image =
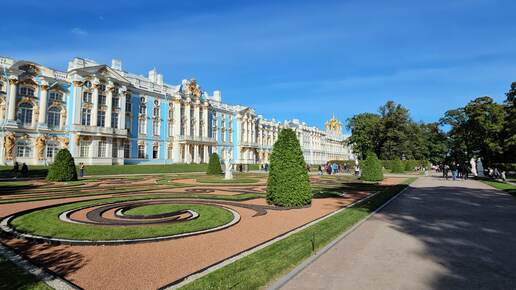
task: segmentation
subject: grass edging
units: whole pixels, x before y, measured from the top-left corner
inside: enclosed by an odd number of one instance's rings
[[[501,190],[505,192],[514,196],[516,196],[516,186],[512,184],[508,183],[502,182],[495,180],[479,179],[479,181],[496,189]]]
[[[257,289],[266,285],[285,274],[337,238],[344,232],[368,216],[404,189],[417,178],[412,176],[398,185],[392,186],[376,194],[370,198],[357,203],[353,207],[346,208],[303,229],[237,260],[192,281],[186,281],[168,287],[172,289],[211,289]]]

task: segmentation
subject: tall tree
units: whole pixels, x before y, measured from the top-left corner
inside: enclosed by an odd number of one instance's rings
[[[369,152],[380,153],[380,137],[381,119],[380,115],[371,113],[362,113],[352,117],[347,120],[347,127],[351,130],[352,134],[348,140],[348,142],[352,147],[355,154],[359,155],[360,159],[364,160]]]
[[[506,94],[507,98],[504,103],[505,115],[505,126],[503,134],[503,140],[504,158],[506,162],[516,162],[516,104],[516,82],[512,82],[510,90]]]
[[[380,155],[381,159],[388,160],[392,160],[398,158],[407,158],[413,154],[409,150],[409,144],[411,141],[409,138],[409,132],[410,120],[407,109],[400,105],[392,101],[388,101],[385,105],[381,106],[379,110],[381,117]]]

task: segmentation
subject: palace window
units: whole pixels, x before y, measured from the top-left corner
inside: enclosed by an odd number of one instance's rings
[[[86,81],[85,83],[84,81],[84,86],[87,88],[91,88],[92,87],[92,83],[90,81]]]
[[[21,124],[25,125],[30,124],[32,123],[33,107],[34,106],[30,103],[23,103],[18,107],[20,108],[19,113],[19,119],[21,123]]]
[[[105,127],[105,112],[103,111],[98,111],[97,122],[97,126],[101,127]]]
[[[106,105],[106,96],[104,95],[98,95],[98,105],[99,107],[105,105]]]
[[[30,158],[32,154],[32,145],[27,141],[21,141],[16,143],[16,157],[25,158]]]
[[[34,89],[27,87],[20,87],[19,94],[23,96],[34,96]]]
[[[47,150],[46,155],[47,159],[53,160],[53,159],[56,155],[59,150],[59,148],[58,144],[54,143],[47,143]]]
[[[108,142],[100,140],[98,144],[98,157],[101,158],[106,157],[106,153],[107,143]]]
[[[112,147],[112,157],[114,158],[118,158],[118,142],[114,141],[113,140]]]
[[[131,131],[132,124],[131,119],[129,116],[126,116],[125,123],[125,128],[127,129],[128,133]]]
[[[157,120],[153,120],[153,135],[158,136],[159,134],[159,121]]]
[[[139,113],[143,115],[146,114],[146,106],[145,104],[141,104],[140,108]]]
[[[138,146],[138,158],[140,159],[144,159],[145,157],[145,145],[141,144],[139,145]]]
[[[130,113],[132,108],[131,105],[131,103],[130,96],[127,96],[126,99],[125,108],[127,113]]]
[[[131,143],[128,142],[124,143],[124,158],[130,158],[130,144]]]
[[[99,90],[102,91],[106,91],[106,85],[102,84],[99,85]]]
[[[159,157],[159,146],[153,146],[153,159],[158,159]]]
[[[89,109],[82,109],[81,124],[85,126],[90,126],[91,124],[91,110]]]
[[[153,117],[159,117],[159,107],[154,107],[153,112]]]
[[[118,128],[119,117],[118,114],[119,113],[113,112],[111,118],[111,127],[114,128]]]
[[[53,92],[50,92],[49,96],[49,100],[52,101],[59,100],[59,101],[63,99],[63,95],[59,92],[51,91]]]
[[[119,108],[120,106],[119,98],[117,97],[113,97],[112,100],[112,108]]]
[[[146,120],[144,119],[140,119],[139,122],[139,134],[146,134]]]
[[[79,157],[84,158],[89,157],[90,147],[90,142],[85,141],[81,141],[79,145]]]
[[[83,93],[83,97],[82,99],[83,103],[92,103],[92,93],[90,92],[85,92]]]
[[[60,109],[56,107],[53,107],[49,109],[47,116],[47,124],[49,128],[58,128],[60,125]]]
[[[0,92],[4,92],[4,85],[2,81],[0,81]]]

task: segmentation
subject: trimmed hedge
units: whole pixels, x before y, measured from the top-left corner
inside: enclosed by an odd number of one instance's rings
[[[74,159],[70,153],[67,149],[61,149],[57,154],[53,164],[50,167],[48,171],[47,180],[52,181],[74,181],[78,180],[77,175],[77,171],[75,165]]]
[[[285,207],[300,207],[311,204],[312,195],[308,173],[306,169],[306,165],[300,145],[295,133],[292,129],[282,129],[274,146],[270,159],[270,170],[267,185],[267,199],[268,203]]]
[[[210,157],[208,166],[207,173],[209,175],[219,175],[223,174],[219,157],[217,153],[212,153]]]
[[[391,172],[394,173],[404,173],[406,166],[405,167],[400,159],[395,159],[397,160],[393,160],[392,165]]]
[[[370,153],[364,162],[362,162],[362,171],[360,179],[367,181],[382,181],[384,178],[383,174],[382,165],[375,154],[374,153]]]
[[[403,168],[406,171],[414,171],[414,168],[418,166],[424,166],[428,168],[430,163],[426,160],[400,160]],[[398,161],[396,160],[381,160],[381,162],[384,168],[392,171],[394,164]]]

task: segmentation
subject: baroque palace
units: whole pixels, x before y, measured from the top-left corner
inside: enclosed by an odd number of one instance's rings
[[[279,131],[284,127],[296,130],[307,164],[320,164],[332,160],[355,159],[349,148],[344,144],[345,138],[341,131],[341,123],[334,117],[326,123],[325,132],[295,119],[281,123],[274,120],[266,120],[249,107],[223,104],[220,91],[214,91],[212,95],[202,91],[196,80],[183,80],[180,85],[171,85],[164,83],[163,76],[154,69],[146,77],[124,71],[120,60],[113,60],[111,66],[100,64],[88,59],[75,58],[69,62],[67,72],[58,71],[32,62],[0,57],[0,163],[11,166],[15,161],[32,165],[50,164],[60,148],[68,148],[78,163],[106,165],[125,164],[206,163],[211,152],[217,152],[222,160],[231,159],[234,164],[262,164],[267,163]]]

